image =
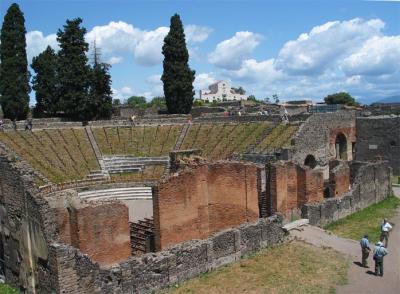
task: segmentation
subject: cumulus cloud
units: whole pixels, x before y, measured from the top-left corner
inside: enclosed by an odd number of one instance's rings
[[[346,74],[351,75],[377,75],[390,74],[400,70],[400,36],[375,36],[364,43],[361,48],[343,60],[342,67]]]
[[[384,27],[384,22],[379,19],[374,19],[366,21],[358,18],[347,21],[335,21],[326,23],[320,26],[316,26],[308,33],[303,33],[295,40],[287,42],[280,51],[275,62],[275,67],[293,75],[314,74],[320,74],[341,57],[352,52],[356,48],[372,37],[381,35],[381,32]]]
[[[213,31],[213,29],[209,27],[205,26],[192,25],[188,25],[183,29],[185,30],[186,40],[188,42],[193,42],[193,43],[205,41],[208,37]]]
[[[244,31],[242,32],[238,32],[231,38],[223,41],[217,44],[216,48],[213,52],[209,54],[208,59],[210,63],[218,67],[225,69],[232,70],[240,68],[241,63],[259,44],[262,38],[261,35],[252,32]]]
[[[123,58],[124,57],[118,56],[112,56],[107,60],[107,64],[108,63],[112,65],[117,64],[121,62],[122,62]]]
[[[270,59],[258,62],[257,60],[253,59],[248,59],[243,61],[239,69],[238,70],[227,72],[230,76],[240,81],[243,81],[251,83],[256,82],[272,82],[283,77],[283,73],[274,67],[274,59]]]
[[[117,88],[112,88],[113,96],[114,99],[119,99],[123,101],[125,100],[134,94],[134,90],[131,87],[127,86],[123,86],[123,87],[116,89]]]
[[[210,72],[212,73],[204,73],[196,74],[195,79],[193,84],[196,91],[197,90],[207,89],[209,85],[210,85],[216,82],[217,80],[215,77],[214,73]]]
[[[58,47],[57,38],[56,34],[50,34],[46,36],[40,31],[31,31],[26,34],[27,51],[28,61],[30,63],[33,57],[34,57],[38,55],[42,52],[50,45],[53,49],[58,50]]]

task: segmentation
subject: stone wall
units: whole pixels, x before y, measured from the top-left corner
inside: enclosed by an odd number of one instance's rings
[[[328,113],[314,114],[308,118],[306,122],[302,124],[293,139],[292,143],[293,147],[291,151],[291,159],[300,164],[304,164],[306,156],[310,154],[314,156],[319,166],[324,166],[328,164],[329,160],[336,158],[336,149],[335,142],[337,134],[342,133],[345,135],[347,142],[347,159],[352,160],[352,143],[356,141],[355,113],[351,111],[342,111],[334,113]]]
[[[302,208],[302,218],[309,218],[310,224],[314,225],[323,226],[358,211],[382,200],[389,195],[391,188],[390,178],[391,170],[387,162],[378,162],[374,163],[360,162],[355,162],[351,164],[351,172],[352,186],[350,191],[338,198],[329,198],[320,203],[314,204],[305,204]]]
[[[246,222],[253,221],[259,218],[259,193],[261,193],[261,168],[256,165],[237,162],[216,162],[218,163],[201,164],[183,171],[162,182],[154,192],[153,208],[156,233],[156,248],[160,250],[172,245],[193,239],[205,239],[211,234]]]
[[[71,246],[59,244],[54,244],[52,248],[55,252],[59,263],[58,272],[60,289],[66,294],[79,293],[152,293],[173,284],[179,283],[221,266],[240,260],[244,256],[256,252],[262,248],[274,245],[283,241],[285,234],[281,227],[282,223],[279,217],[275,216],[265,219],[260,219],[252,223],[247,224],[215,234],[204,240],[195,240],[180,244],[160,252],[146,254],[139,257],[133,257],[110,268],[103,268],[92,262],[90,258]]]
[[[54,222],[49,213],[49,208],[47,204],[40,196],[39,190],[34,183],[33,179],[35,172],[24,162],[20,160],[4,146],[0,144],[0,239],[1,263],[0,270],[4,276],[7,283],[23,291],[41,293],[49,293],[57,286],[57,265],[54,256],[48,248],[49,241],[54,235]]]
[[[346,193],[350,190],[350,179],[351,177],[350,172],[350,168],[348,162],[344,161],[337,161],[335,160],[330,162],[329,173],[329,197],[337,197],[342,195]]]
[[[400,175],[400,117],[381,116],[379,117],[358,117],[356,121],[357,131],[356,155],[356,160],[367,161],[379,159],[388,160],[392,168],[395,175]]]

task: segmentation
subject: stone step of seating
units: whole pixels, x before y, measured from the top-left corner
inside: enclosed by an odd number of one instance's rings
[[[106,168],[109,169],[113,169],[134,168],[143,168],[144,166],[143,164],[139,164],[135,163],[133,164],[127,163],[123,162],[125,163],[106,164]]]
[[[90,200],[113,199],[126,200],[152,200],[152,187],[130,187],[128,188],[117,188],[101,190],[95,190],[80,192],[77,195],[83,199]]]

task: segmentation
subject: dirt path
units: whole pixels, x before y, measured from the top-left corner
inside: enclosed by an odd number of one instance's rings
[[[396,294],[400,293],[400,208],[397,214],[392,220],[396,225],[390,236],[388,250],[390,254],[384,258],[384,277],[378,277],[373,275],[374,269],[374,263],[371,254],[369,260],[370,269],[360,267],[361,257],[361,250],[358,242],[351,240],[338,237],[319,228],[310,226],[303,227],[301,231],[291,231],[292,235],[316,246],[323,247],[323,246],[330,247],[349,256],[350,260],[350,265],[348,273],[348,285],[337,287],[337,293],[355,294],[374,293]],[[395,196],[400,197],[400,187],[394,187]]]

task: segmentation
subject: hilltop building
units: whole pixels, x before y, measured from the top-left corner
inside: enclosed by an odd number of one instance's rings
[[[226,81],[221,80],[209,86],[208,89],[202,90],[200,90],[200,99],[206,101],[206,100],[210,102],[217,101],[224,101],[243,100],[247,100],[247,96],[243,91],[243,94],[240,93],[234,88]]]

